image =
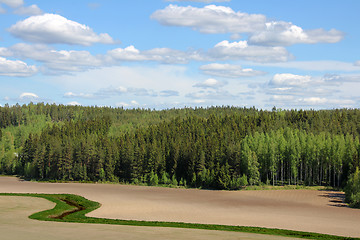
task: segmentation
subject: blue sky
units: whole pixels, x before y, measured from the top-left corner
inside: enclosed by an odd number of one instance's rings
[[[92,1],[81,0],[73,1],[62,1],[0,0],[0,105],[35,102],[42,102],[72,105],[103,106],[156,109],[224,105],[270,109],[274,106],[285,109],[313,109],[356,108],[360,107],[360,49],[358,45],[360,41],[360,14],[360,1],[354,0],[337,1],[333,0],[300,1],[266,0],[241,1],[235,0],[199,0],[195,1],[171,0],[142,0],[122,1],[114,0]]]

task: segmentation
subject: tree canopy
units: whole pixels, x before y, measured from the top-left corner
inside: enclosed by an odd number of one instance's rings
[[[106,181],[138,183],[184,185],[195,187],[222,189],[238,189],[246,185],[268,184],[279,185],[289,184],[320,185],[343,187],[354,179],[359,162],[360,146],[359,140],[360,128],[360,111],[356,109],[312,110],[277,110],[267,111],[250,108],[223,107],[171,109],[158,111],[147,109],[132,109],[54,105],[36,104],[8,106],[0,107],[0,174],[18,174],[28,178],[50,180]]]

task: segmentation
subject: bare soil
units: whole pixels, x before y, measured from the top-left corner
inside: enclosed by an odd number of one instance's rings
[[[242,239],[251,240],[262,240],[260,239],[270,240],[283,239],[281,240],[292,239],[283,237],[244,233],[228,232],[205,230],[168,228],[146,227],[126,226],[95,224],[87,224],[48,222],[32,220],[27,217],[32,213],[52,208],[54,204],[44,199],[28,197],[0,196],[0,235],[1,240],[52,240],[79,239],[96,240],[100,239],[115,240],[121,239],[134,240],[151,240],[155,239],[162,240],[175,239],[215,240],[219,239],[236,240]]]
[[[54,183],[41,183],[22,181],[12,177],[0,177],[0,192],[37,193],[69,193],[81,195],[91,200],[100,202],[103,206],[87,215],[95,217],[134,220],[148,220],[182,222],[266,227],[323,233],[343,236],[360,237],[360,210],[348,208],[343,202],[343,193],[330,191],[304,190],[287,190],[219,191],[188,189],[177,189],[109,184]]]

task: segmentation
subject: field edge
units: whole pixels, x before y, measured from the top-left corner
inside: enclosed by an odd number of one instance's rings
[[[345,237],[339,236],[316,233],[281,229],[244,226],[238,226],[192,223],[153,221],[145,221],[127,220],[87,217],[86,214],[100,207],[100,203],[89,200],[81,196],[72,194],[45,194],[23,193],[0,193],[0,196],[10,196],[33,197],[42,198],[55,203],[54,208],[32,214],[28,218],[37,220],[46,221],[68,222],[77,223],[107,224],[118,225],[142,226],[153,227],[162,227],[183,228],[208,230],[229,231],[283,236],[288,237],[293,237],[309,239],[317,239],[321,240],[325,239],[334,240],[341,240],[360,239],[360,238]]]

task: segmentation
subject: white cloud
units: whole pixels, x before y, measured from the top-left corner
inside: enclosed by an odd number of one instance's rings
[[[91,99],[96,97],[92,94],[88,94],[82,93],[77,94],[72,92],[66,92],[64,95],[65,98],[84,98]]]
[[[139,103],[137,101],[133,100],[131,102],[132,105],[139,105]]]
[[[62,96],[65,98],[69,98],[92,99],[101,99],[108,98],[125,95],[131,95],[139,97],[158,97],[156,96],[164,97],[168,97],[179,96],[179,92],[178,91],[170,90],[163,90],[158,93],[158,92],[151,89],[139,88],[127,88],[120,86],[118,87],[113,87],[103,88],[93,93],[79,93],[67,92]]]
[[[117,107],[131,108],[138,107],[140,105],[137,101],[133,100],[131,101],[130,102],[130,103],[123,102],[119,102],[115,104]]]
[[[195,84],[194,87],[203,88],[211,88],[216,89],[224,86],[225,84],[225,83],[212,78],[210,78],[208,79],[203,82]]]
[[[297,97],[293,95],[274,95],[267,101],[271,102],[269,106],[273,106],[289,108],[299,107],[302,108],[307,108],[309,107],[318,109],[335,108],[343,108],[345,107],[352,108],[357,102],[351,99],[333,97],[333,98],[314,96],[309,96]]]
[[[70,102],[69,102],[65,105],[76,106],[81,106],[82,104],[76,101],[72,101]]]
[[[14,10],[15,15],[16,14],[23,15],[38,15],[42,14],[42,10],[36,5],[34,4],[27,7],[25,6],[22,6]]]
[[[265,63],[268,62],[282,62],[287,61],[294,58],[285,48],[281,47],[277,47],[257,46],[248,45],[247,41],[231,42],[225,40],[217,44],[213,48],[209,50],[209,55],[215,59],[241,59],[249,61]]]
[[[129,104],[124,102],[121,102],[114,104],[118,107],[128,107],[131,105]]]
[[[321,77],[319,76],[312,76],[296,75],[287,73],[285,74],[275,74],[267,86],[262,87],[266,94],[275,95],[285,95],[302,96],[302,103],[307,103],[305,102],[310,100],[303,100],[314,96],[318,97],[323,96],[322,99],[328,96],[337,96],[341,99],[345,92],[349,95],[344,98],[351,96],[352,95],[357,96],[357,93],[355,89],[357,89],[360,82],[360,75],[350,75],[344,74],[340,75],[334,74],[327,74]],[[329,102],[335,104],[335,102]]]
[[[155,48],[145,51],[144,50],[144,55],[150,57],[152,61],[153,60],[160,62],[172,64],[177,63],[183,64],[187,63],[191,60],[200,60],[204,59],[200,52],[196,51],[182,51],[166,48]]]
[[[37,73],[38,69],[34,66],[30,66],[28,65],[24,62],[17,60],[9,60],[5,58],[1,57],[0,58],[0,75],[4,76],[19,77],[28,77],[33,75]]]
[[[3,47],[0,47],[0,56],[7,57],[12,56],[12,52],[8,49]]]
[[[174,64],[183,64],[187,63],[191,60],[202,60],[203,58],[200,52],[196,51],[181,51],[168,48],[156,48],[148,50],[142,51],[137,49],[132,45],[125,48],[118,48],[108,51],[107,55],[115,61],[155,61],[163,63]]]
[[[74,44],[88,46],[96,43],[113,44],[114,40],[106,33],[96,34],[90,27],[67,19],[57,14],[43,14],[45,15],[32,16],[22,21],[20,21],[10,27],[8,31],[15,36],[27,41],[38,43],[51,43]]]
[[[100,3],[92,2],[93,3],[88,3],[87,5],[90,9],[94,10],[97,9],[101,7],[101,4]]]
[[[295,97],[291,95],[274,95],[271,97],[271,101],[286,102],[294,100]]]
[[[229,7],[210,5],[200,8],[190,6],[184,7],[171,4],[163,9],[155,11],[150,18],[157,20],[160,24],[168,26],[174,26],[189,27],[200,32],[213,34],[224,33],[232,33],[232,39],[237,39],[240,37],[239,33],[249,33],[249,43],[258,45],[269,46],[288,46],[294,44],[335,43],[340,41],[344,38],[344,33],[335,29],[327,31],[323,29],[318,29],[304,30],[300,27],[295,25],[290,22],[278,21],[269,21],[263,14],[251,14],[240,12],[236,12]]]
[[[125,48],[118,48],[108,51],[108,55],[116,60],[123,61],[141,61],[148,60],[146,56],[142,55],[138,49],[137,49],[132,45]]]
[[[249,77],[267,74],[265,72],[254,70],[250,68],[246,68],[244,69],[239,65],[226,64],[212,63],[213,64],[209,64],[200,66],[200,70],[205,74],[214,76],[230,78]]]
[[[353,82],[360,82],[360,75],[352,75],[344,74],[340,75],[336,74],[327,74],[323,76],[323,80],[326,82],[330,83],[332,82],[336,83]]]
[[[21,7],[24,3],[24,1],[22,0],[0,0],[0,3],[2,3],[12,8],[14,8]]]
[[[354,100],[346,99],[332,99],[316,97],[309,97],[305,98],[297,99],[297,103],[300,104],[311,106],[316,105],[338,105],[342,107],[350,106],[354,104],[355,104],[355,102]]]
[[[360,66],[360,59],[359,61],[357,61],[353,64],[356,66]]]
[[[201,90],[203,91],[193,92],[185,95],[187,98],[203,100],[206,99],[212,100],[227,99],[233,99],[235,96],[225,90]]]
[[[18,99],[21,101],[33,101],[35,102],[39,100],[39,96],[38,95],[34,93],[25,92],[21,94]]]
[[[6,13],[6,10],[3,8],[2,7],[0,4],[0,14],[2,14]]]
[[[329,108],[356,107],[356,99],[358,95],[358,91],[360,82],[360,75],[350,75],[342,74],[344,75],[329,74],[322,76],[313,76],[297,75],[286,73],[288,74],[275,74],[267,86],[259,86],[259,92],[263,92],[268,95],[273,95],[268,99],[269,105],[290,108],[298,107],[303,108]]]
[[[186,66],[166,65],[147,65],[143,65],[117,66],[109,66],[101,68],[92,69],[84,72],[76,72],[71,75],[65,77],[61,76],[51,76],[47,79],[54,85],[61,87],[62,96],[66,99],[78,101],[84,104],[87,103],[95,104],[94,100],[101,99],[102,102],[111,105],[115,105],[115,103],[124,102],[129,104],[131,99],[139,102],[142,107],[143,102],[152,107],[155,106],[170,107],[173,101],[182,102],[186,94],[192,91],[194,83],[194,75],[189,76]],[[68,98],[63,94],[71,91],[71,94],[67,94]],[[83,98],[92,96],[93,94],[94,98]],[[166,92],[170,90],[175,92]]]
[[[288,73],[283,73],[285,74],[275,74],[271,80],[269,84],[271,85],[278,86],[285,86],[302,87],[307,85],[312,82],[312,80],[311,76],[308,76],[296,75]]]
[[[305,32],[302,28],[292,24],[293,23],[280,21],[281,22],[270,22],[266,23],[266,29],[257,32],[250,36],[249,41],[250,44],[255,44],[269,46],[287,46],[301,43],[305,44],[324,43],[335,43],[341,41],[345,34],[335,29],[331,29],[330,31],[326,31],[323,29],[318,29],[306,31]]]
[[[170,90],[162,90],[164,91],[160,91],[159,95],[162,97],[168,97],[179,96],[179,92],[178,91]]]
[[[122,86],[115,88],[113,87],[103,88],[98,91],[94,93],[94,96],[100,96],[105,98],[108,97],[117,96],[125,94],[128,94],[136,96],[149,96],[154,97],[158,95],[159,94],[155,91],[151,89],[140,88],[132,87],[127,88]]]
[[[38,61],[44,63],[43,72],[49,74],[62,74],[71,72],[84,71],[95,67],[99,67],[103,65],[104,61],[101,56],[95,56],[91,55],[88,51],[76,51],[72,50],[68,51],[62,50],[58,51],[51,48],[45,45],[41,44],[31,45],[23,43],[19,43],[5,50],[0,50],[0,55],[2,53],[19,58],[24,59],[30,59]]]
[[[231,8],[222,6],[209,5],[202,8],[198,8],[190,6],[184,7],[171,4],[164,9],[155,11],[151,16],[151,18],[157,20],[160,24],[170,26],[179,26],[190,27],[203,33],[240,33],[249,32],[247,33],[258,31],[265,28],[266,16],[259,14],[250,14],[239,12],[234,12]]]
[[[349,71],[347,72],[354,71],[359,71],[359,68],[352,63],[347,62],[335,61],[327,60],[329,61],[291,61],[287,62],[269,63],[253,63],[254,66],[258,66],[275,67],[281,68],[296,69],[310,71]]]
[[[220,2],[229,2],[232,0],[165,0],[168,2],[201,2],[205,3]]]

